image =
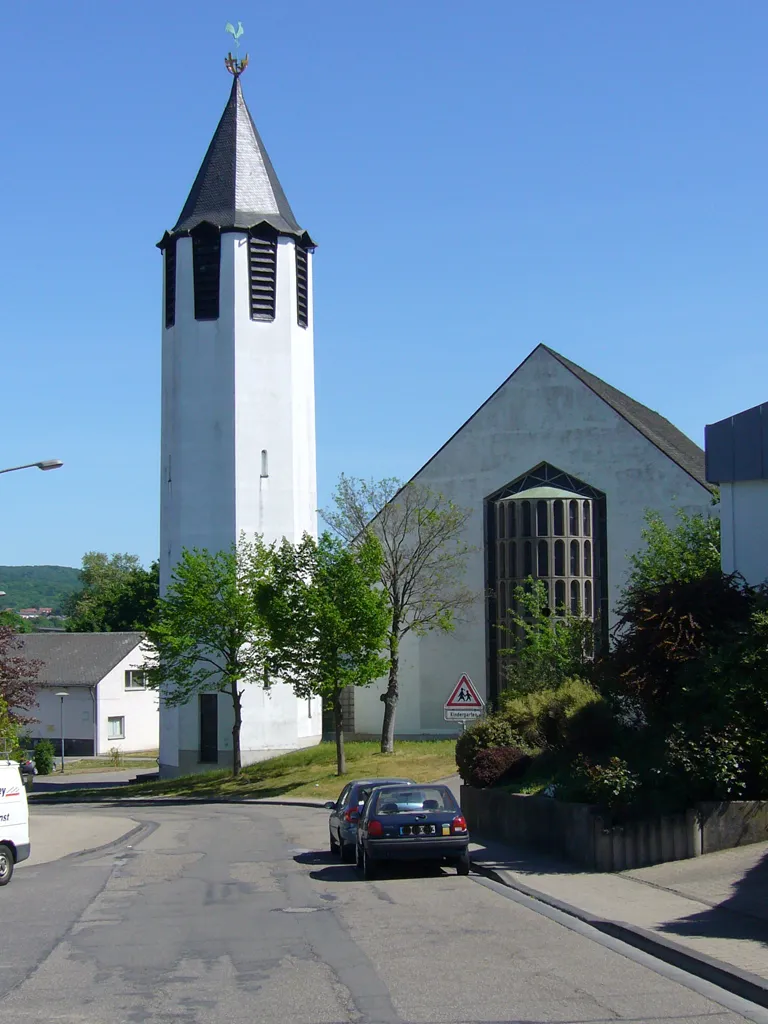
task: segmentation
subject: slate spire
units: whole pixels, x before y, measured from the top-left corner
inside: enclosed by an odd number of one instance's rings
[[[281,234],[295,237],[307,245],[314,245],[309,236],[297,223],[245,101],[240,82],[240,75],[236,73],[229,99],[177,223],[169,234],[173,237],[186,234],[204,222],[225,230],[254,228],[261,224],[269,225]]]

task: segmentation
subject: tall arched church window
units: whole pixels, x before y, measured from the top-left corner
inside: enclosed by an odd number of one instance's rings
[[[585,540],[584,544],[583,559],[583,568],[584,576],[592,576],[592,546],[590,540]]]
[[[579,583],[577,580],[573,580],[570,585],[571,597],[571,613],[574,615],[578,615],[581,609],[580,590]]]
[[[505,538],[505,515],[504,506],[500,505],[498,509],[498,529],[500,538]]]
[[[546,500],[539,500],[536,507],[537,525],[537,535],[540,537],[545,537],[549,535],[548,524],[548,509]]]
[[[516,523],[516,506],[514,502],[509,502],[507,506],[507,532],[509,537],[511,538],[515,537],[517,532]]]
[[[583,503],[583,532],[585,536],[591,536],[591,505],[590,501],[586,500]]]
[[[563,614],[565,611],[565,605],[566,601],[565,596],[565,580],[557,580],[555,583],[555,609],[557,614]]]
[[[564,503],[562,499],[556,499],[553,505],[553,532],[555,536],[565,536],[565,528]]]
[[[540,577],[545,577],[549,575],[549,548],[547,540],[540,540],[538,543],[537,574]]]
[[[574,576],[580,575],[579,544],[577,540],[572,540],[570,544],[570,574]]]
[[[569,532],[571,536],[579,536],[579,503],[576,499],[569,502]]]
[[[527,540],[524,544],[524,556],[523,575],[526,577],[533,575],[532,542]]]
[[[530,537],[532,534],[532,517],[531,504],[529,500],[524,500],[521,505],[522,521],[522,528],[521,533],[523,537]]]
[[[565,545],[563,540],[556,540],[554,547],[554,576],[565,576]]]

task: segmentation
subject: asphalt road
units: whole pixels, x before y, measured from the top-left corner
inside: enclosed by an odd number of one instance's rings
[[[146,827],[125,841],[100,852],[39,865],[20,866],[10,886],[0,891],[0,1024],[255,1024],[261,1022],[288,1024],[474,1022],[479,1024],[618,1021],[713,1024],[745,1020],[768,1021],[768,1012],[750,1006],[602,937],[577,922],[567,927],[475,877],[458,878],[453,871],[408,868],[368,884],[326,853],[327,817],[320,811],[291,807],[205,805],[137,808],[130,815]],[[50,815],[66,815],[66,808],[49,809]],[[100,813],[126,815],[103,806]]]

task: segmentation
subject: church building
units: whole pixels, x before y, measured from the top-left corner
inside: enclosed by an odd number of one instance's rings
[[[160,580],[164,592],[183,548],[227,549],[241,538],[262,534],[266,541],[299,540],[305,532],[316,536],[317,522],[312,265],[314,242],[294,216],[245,102],[239,78],[247,62],[228,58],[226,67],[234,77],[228,102],[178,220],[160,241],[164,267],[162,378]],[[232,764],[232,702],[228,695],[207,693],[179,708],[160,707],[160,768],[165,776]],[[298,700],[290,687],[278,683],[267,694],[258,686],[245,686],[241,740],[243,765],[275,753],[320,742],[322,715],[320,699]]]
[[[672,523],[676,507],[707,514],[712,511],[712,493],[706,477],[704,452],[667,420],[543,344],[538,346],[492,395],[417,473],[413,479],[472,511],[463,539],[471,548],[464,583],[477,597],[473,610],[453,633],[431,632],[424,636],[405,635],[400,652],[400,691],[395,730],[399,737],[456,734],[456,724],[444,721],[443,706],[460,677],[466,672],[486,701],[492,701],[505,686],[504,632],[499,630],[515,590],[529,575],[540,579],[548,589],[551,609],[576,609],[598,621],[605,635],[612,621],[612,611],[626,579],[629,556],[641,548],[645,509],[657,510]],[[386,679],[366,688],[347,692],[348,716],[357,735],[380,734]]]

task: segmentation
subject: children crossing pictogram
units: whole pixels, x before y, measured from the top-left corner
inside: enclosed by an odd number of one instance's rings
[[[481,715],[484,707],[484,702],[478,693],[468,674],[463,674],[457,682],[444,706],[444,717],[446,721],[474,718]]]

